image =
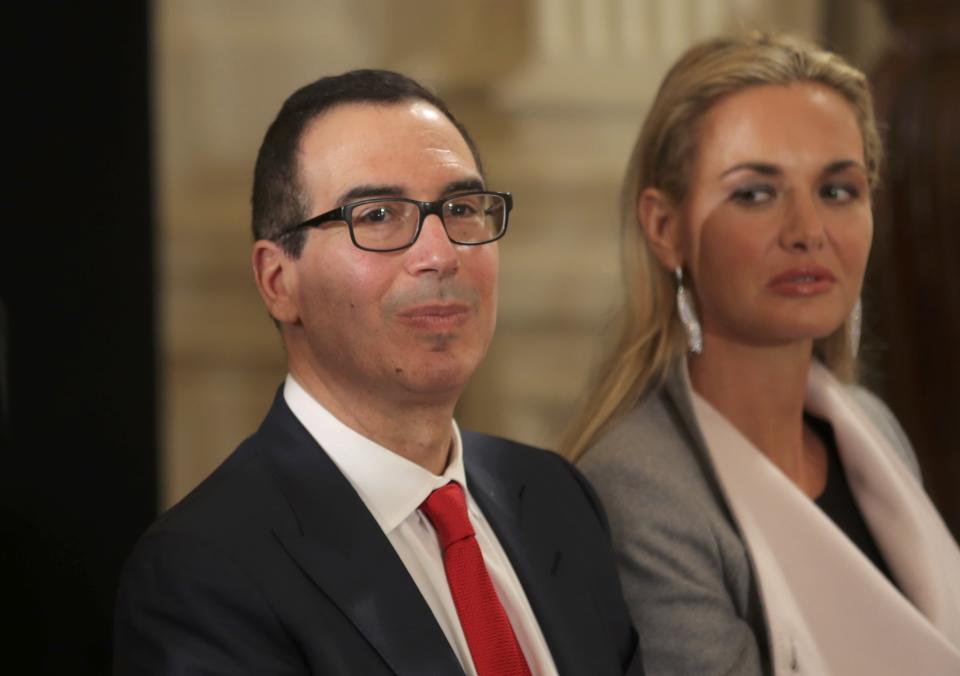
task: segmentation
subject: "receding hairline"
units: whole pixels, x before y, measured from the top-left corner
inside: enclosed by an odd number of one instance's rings
[[[299,135],[294,155],[296,171],[294,178],[296,190],[302,205],[308,207],[303,178],[304,141],[315,129],[320,124],[331,115],[350,108],[359,109],[396,109],[408,106],[422,105],[431,109],[437,113],[437,119],[446,123],[461,141],[473,163],[479,181],[483,183],[485,179],[479,158],[470,142],[464,135],[456,123],[447,116],[444,111],[426,99],[415,96],[411,96],[391,101],[367,100],[349,100],[337,102],[314,115],[304,124]]]
[[[304,138],[311,133],[314,128],[330,115],[341,112],[348,108],[369,109],[380,109],[385,110],[418,105],[429,108],[437,113],[437,119],[447,122],[461,140],[476,165],[478,173],[482,173],[479,158],[471,143],[458,126],[457,122],[449,117],[442,109],[424,98],[413,95],[401,99],[386,101],[363,99],[338,101],[313,115],[304,123],[297,140],[297,153],[301,151]]]

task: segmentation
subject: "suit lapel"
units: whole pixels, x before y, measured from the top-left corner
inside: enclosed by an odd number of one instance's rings
[[[566,524],[557,515],[555,500],[534,474],[524,474],[515,468],[510,471],[490,471],[480,462],[484,455],[476,446],[499,441],[489,437],[465,435],[464,444],[471,440],[471,454],[465,454],[468,484],[472,496],[486,517],[514,568],[551,652],[559,673],[591,673],[591,665],[582,658],[590,653],[590,646],[603,645],[603,639],[595,636],[598,624],[593,621],[592,602],[577,575],[578,552],[571,549]]]
[[[411,577],[381,529],[347,480],[290,411],[279,394],[259,433],[264,436],[286,496],[300,524],[300,533],[275,533],[285,549],[301,568],[352,622],[396,674],[463,674],[462,670],[443,633]]]

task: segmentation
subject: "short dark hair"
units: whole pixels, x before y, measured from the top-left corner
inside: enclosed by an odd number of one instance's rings
[[[252,196],[252,227],[254,239],[278,240],[288,255],[297,258],[302,250],[304,238],[302,229],[281,238],[282,229],[310,218],[300,178],[298,152],[302,136],[309,123],[323,113],[336,106],[349,103],[373,103],[388,104],[411,100],[422,100],[435,107],[451,121],[465,140],[481,173],[482,167],[477,147],[468,132],[438,96],[412,79],[398,73],[385,70],[362,69],[322,78],[297,90],[284,103],[265,135],[256,159]]]

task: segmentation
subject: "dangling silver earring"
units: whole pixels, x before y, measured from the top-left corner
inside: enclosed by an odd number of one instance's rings
[[[703,343],[702,330],[694,308],[692,300],[689,296],[683,284],[683,276],[682,267],[678,266],[675,270],[677,285],[676,300],[679,316],[686,332],[689,351],[694,354],[701,354],[703,350]]]
[[[848,332],[849,344],[852,356],[856,357],[858,352],[861,336],[862,314],[862,303],[859,296],[850,314],[848,321]]]

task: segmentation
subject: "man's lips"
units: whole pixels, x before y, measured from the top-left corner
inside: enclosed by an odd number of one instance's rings
[[[470,306],[462,303],[429,303],[406,308],[397,313],[397,317],[405,323],[424,328],[450,328],[458,326],[466,322],[470,312]]]
[[[836,279],[830,270],[822,266],[805,266],[790,269],[773,277],[767,286],[777,293],[792,296],[812,296],[827,291],[836,283]]]

